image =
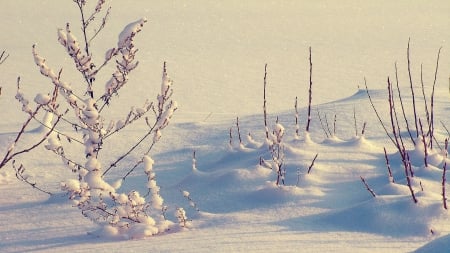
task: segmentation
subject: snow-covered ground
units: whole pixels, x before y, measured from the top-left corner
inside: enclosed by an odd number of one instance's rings
[[[375,116],[363,86],[365,76],[373,100],[385,122],[389,122],[386,82],[387,76],[394,78],[394,62],[398,64],[399,78],[405,104],[411,105],[406,57],[407,41],[411,38],[412,77],[420,94],[420,66],[422,62],[427,97],[431,92],[437,52],[442,45],[434,104],[436,137],[442,147],[447,133],[440,122],[449,125],[448,114],[450,60],[448,47],[450,2],[444,1],[423,1],[411,3],[407,1],[233,1],[111,1],[112,13],[107,26],[93,44],[94,57],[103,57],[103,52],[117,43],[117,36],[125,25],[146,16],[149,22],[136,40],[140,65],[110,111],[118,117],[127,113],[130,107],[158,95],[162,61],[167,61],[169,73],[174,80],[174,96],[179,105],[172,122],[151,154],[163,198],[171,208],[184,207],[192,221],[191,228],[177,232],[169,232],[139,240],[114,240],[89,234],[98,228],[87,219],[61,193],[49,197],[16,180],[12,168],[8,166],[0,171],[0,252],[140,252],[145,251],[168,252],[258,252],[262,251],[285,252],[410,252],[424,246],[419,252],[442,252],[449,244],[450,222],[448,212],[442,207],[441,180],[445,153],[435,146],[428,168],[424,166],[421,147],[408,146],[415,175],[411,181],[419,203],[413,202],[400,158]],[[50,65],[63,67],[63,75],[74,83],[79,82],[72,69],[72,61],[57,42],[56,29],[63,28],[68,20],[75,28],[79,19],[76,6],[70,1],[36,1],[16,0],[2,2],[0,30],[3,35],[1,48],[11,55],[0,68],[1,97],[0,154],[4,153],[25,117],[14,98],[17,75],[21,77],[22,88],[29,97],[40,91],[52,89],[47,80],[40,75],[31,55],[31,46],[35,43]],[[267,101],[270,128],[274,127],[277,115],[284,128],[286,186],[275,186],[276,172],[259,165],[260,158],[270,161],[271,156],[265,143],[264,120],[262,115],[264,66],[268,64]],[[59,182],[70,174],[57,157],[42,148],[20,158],[36,181],[50,191],[59,192]],[[312,47],[313,77],[313,106],[310,139],[305,134],[309,77],[308,46]],[[120,154],[145,126],[125,130],[127,138],[117,138],[110,148],[111,155]],[[327,138],[319,120],[318,112],[325,126],[325,116],[332,132],[336,114],[336,136]],[[295,96],[299,97],[300,137],[295,138]],[[190,207],[179,190],[189,191],[200,212]],[[383,147],[387,149],[395,183],[389,181]],[[141,172],[130,175],[128,184],[133,185],[143,181]],[[244,145],[239,145],[235,122],[238,116]],[[378,197],[373,197],[361,181],[361,175]],[[419,115],[424,118],[423,101],[419,99]],[[230,126],[233,134],[232,147],[228,144]],[[26,136],[30,142],[38,134],[30,132]],[[317,158],[309,174],[307,170],[316,154]],[[363,122],[367,122],[365,135],[361,137]],[[192,163],[193,150],[196,154],[196,170]],[[126,161],[131,165],[137,154]],[[249,132],[254,138],[249,141],[246,137]],[[121,170],[110,176],[122,175]]]

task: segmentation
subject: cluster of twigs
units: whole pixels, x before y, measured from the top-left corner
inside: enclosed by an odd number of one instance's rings
[[[267,100],[266,96],[268,79],[267,64],[264,67],[263,90],[263,110],[265,141],[271,155],[270,161],[260,157],[260,165],[266,168],[273,170],[276,174],[276,178],[275,183],[277,186],[281,185],[285,185],[286,167],[284,160],[285,158],[285,145],[283,140],[285,128],[278,122],[278,116],[277,118],[275,126],[272,131],[269,130],[267,106]],[[312,98],[312,65],[311,48],[309,48],[309,63],[310,67],[308,111],[306,127],[306,132],[309,133],[311,120]],[[296,96],[294,105],[295,113],[295,139],[299,139],[299,129],[300,131],[299,122],[298,103],[298,99]],[[239,123],[239,117],[236,120],[236,127],[240,146],[244,146],[243,145]],[[307,171],[308,175],[311,172],[318,154],[316,154]],[[232,128],[229,129],[229,141],[230,147],[232,147],[233,137],[232,132]],[[252,138],[250,133],[248,139]]]
[[[390,77],[387,78],[388,99],[389,107],[389,126],[384,123],[373,102],[367,86],[366,80],[364,80],[367,94],[372,107],[379,121],[387,136],[395,147],[400,155],[404,170],[407,185],[410,191],[413,202],[417,204],[418,200],[411,184],[414,172],[410,157],[407,148],[407,139],[409,139],[413,147],[420,143],[423,147],[424,157],[424,166],[428,167],[429,164],[428,159],[430,152],[436,146],[440,147],[434,133],[435,129],[434,118],[434,101],[435,89],[439,64],[439,60],[441,48],[438,51],[432,89],[429,102],[428,104],[424,86],[422,66],[421,67],[421,87],[424,106],[425,121],[420,116],[417,109],[416,96],[411,71],[410,48],[410,41],[408,41],[407,53],[407,57],[409,84],[412,100],[411,106],[414,116],[412,125],[409,118],[406,115],[405,108],[405,104],[403,100],[398,78],[397,67],[395,63],[395,89]],[[385,148],[385,156],[390,182],[394,182],[394,180]],[[404,126],[409,137],[406,139],[401,133]],[[445,200],[445,185],[443,182],[443,197]],[[445,180],[445,170],[444,168],[443,181]],[[398,111],[399,107],[401,111],[401,117]],[[395,103],[399,102],[400,107]],[[394,94],[396,89],[397,96]]]

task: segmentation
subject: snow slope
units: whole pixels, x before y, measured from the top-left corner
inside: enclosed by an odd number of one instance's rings
[[[393,75],[394,61],[398,62],[403,97],[406,103],[411,103],[406,72],[406,42],[411,37],[414,81],[420,79],[420,63],[424,63],[425,92],[430,93],[437,51],[443,45],[435,102],[435,118],[448,125],[448,77],[450,63],[447,49],[450,30],[447,21],[450,4],[444,1],[418,2],[413,5],[401,1],[372,3],[352,1],[337,4],[330,1],[308,2],[287,1],[283,2],[238,1],[210,2],[161,1],[149,4],[145,1],[114,1],[109,30],[98,40],[117,41],[117,35],[125,25],[145,15],[149,21],[136,43],[140,49],[141,65],[120,98],[123,103],[111,109],[117,116],[126,113],[129,106],[156,95],[162,62],[168,60],[168,70],[175,81],[175,96],[180,105],[173,124],[164,132],[163,139],[152,153],[161,194],[171,209],[182,206],[192,220],[191,228],[178,232],[172,231],[146,239],[129,241],[98,238],[91,233],[98,228],[81,215],[61,193],[48,197],[17,181],[10,167],[0,171],[0,248],[2,252],[147,252],[261,252],[328,252],[410,252],[437,238],[420,252],[439,251],[446,247],[450,225],[448,213],[442,207],[440,188],[444,153],[436,152],[429,167],[423,166],[420,147],[409,146],[416,174],[413,183],[419,202],[413,203],[399,158],[375,116],[362,86],[363,77],[367,78],[371,95],[386,122],[388,118],[386,75]],[[1,11],[5,18],[0,27],[6,38],[3,46],[12,55],[0,69],[3,91],[0,102],[4,118],[0,123],[0,155],[4,152],[24,117],[18,107],[9,109],[14,100],[16,75],[22,75],[23,89],[31,96],[48,85],[40,75],[31,58],[31,45],[37,41],[41,52],[54,65],[70,69],[71,59],[64,56],[64,50],[57,48],[56,27],[63,27],[68,19],[77,21],[76,8],[61,1],[7,1]],[[286,187],[275,186],[276,173],[259,165],[260,157],[270,161],[270,153],[265,143],[262,110],[262,83],[265,62],[269,64],[268,93],[269,127],[274,126],[277,115],[284,128]],[[58,192],[59,182],[71,173],[63,169],[58,158],[42,148],[23,158],[29,173],[48,190]],[[305,134],[309,46],[313,47],[313,118],[309,139]],[[144,125],[127,130],[128,138],[116,139],[111,152],[121,154],[120,147],[129,146],[129,139],[137,138]],[[327,139],[319,121],[318,113],[331,124],[336,114],[336,135]],[[295,139],[294,96],[300,99],[300,137]],[[389,183],[383,148],[387,147],[396,183]],[[143,171],[132,174],[124,186],[131,188],[142,180]],[[179,190],[187,190],[200,211],[191,208]],[[239,146],[235,123],[238,117],[244,141]],[[436,138],[442,143],[447,134],[439,123]],[[363,176],[378,197],[372,197],[360,180]],[[110,46],[100,42],[95,48],[103,52]],[[316,153],[318,158],[308,175],[307,170]],[[27,133],[28,142],[37,137],[35,132]],[[230,126],[233,138],[231,148],[228,137]],[[363,122],[367,122],[365,135],[361,137]],[[76,82],[77,77],[67,71],[67,75]],[[250,142],[245,137],[249,132],[254,137]],[[193,150],[196,154],[195,169],[192,160]],[[123,175],[123,171],[115,171],[111,176]],[[354,125],[355,111],[357,132]]]

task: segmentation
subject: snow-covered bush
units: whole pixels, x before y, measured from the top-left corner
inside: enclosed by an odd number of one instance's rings
[[[286,173],[284,165],[285,151],[285,147],[283,142],[283,138],[285,130],[283,126],[279,123],[276,123],[273,132],[268,135],[269,138],[265,140],[268,144],[271,155],[271,161],[269,162],[261,158],[261,164],[265,167],[273,170],[277,175],[276,182],[275,180],[276,185],[285,184],[285,173]]]
[[[98,0],[90,15],[86,12],[90,6],[86,0],[73,0],[80,10],[82,34],[82,39],[78,40],[69,23],[57,31],[58,41],[73,61],[76,71],[80,73],[85,83],[85,88],[74,87],[39,54],[37,46],[33,44],[32,51],[34,60],[42,75],[48,78],[54,87],[53,95],[37,94],[34,101],[38,109],[42,109],[55,116],[56,120],[52,123],[50,117],[40,123],[48,130],[46,148],[59,156],[67,167],[75,174],[60,184],[73,202],[81,211],[83,215],[103,227],[104,234],[130,238],[148,236],[166,231],[173,224],[164,217],[166,208],[160,195],[153,166],[154,162],[149,155],[152,148],[161,138],[163,129],[167,127],[174,112],[177,108],[176,102],[172,100],[172,81],[169,77],[164,63],[160,91],[154,102],[147,100],[142,107],[134,107],[122,120],[109,119],[105,109],[112,103],[114,97],[128,82],[130,73],[139,65],[136,57],[138,50],[135,44],[135,38],[141,31],[147,20],[143,18],[129,24],[120,33],[116,47],[109,49],[98,64],[94,58],[91,45],[93,40],[106,24],[111,9],[104,10],[105,0]],[[108,154],[107,143],[124,129],[139,120],[147,124],[147,129],[140,138],[130,143],[122,154],[112,158],[107,155],[108,161],[113,160],[107,167],[102,163],[103,153]],[[120,191],[122,183],[136,168],[142,168],[147,181],[140,189],[147,189],[147,194],[143,195],[136,189],[124,192]],[[19,89],[16,97],[21,103],[24,111],[30,115],[30,120],[35,117],[35,110],[30,107],[30,103]],[[104,89],[99,89],[97,85],[103,80],[100,74],[106,65],[114,65],[114,71],[105,82]],[[132,153],[140,158],[131,165],[124,163],[124,158],[130,158]],[[91,26],[103,12],[103,16],[98,27],[89,35]],[[110,171],[123,171],[124,176],[114,179]],[[67,133],[60,129],[67,123],[73,131]],[[75,150],[78,155],[73,157],[68,152]],[[138,149],[146,150],[139,154],[135,154]],[[153,113],[153,117],[147,116]]]

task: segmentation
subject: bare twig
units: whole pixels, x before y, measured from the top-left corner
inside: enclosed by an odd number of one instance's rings
[[[446,190],[446,179],[447,161],[447,153],[446,151],[444,166],[443,165],[442,183],[442,189],[443,205],[444,209],[447,209],[447,205]],[[445,147],[447,151],[448,145],[448,140],[446,137],[445,142]]]
[[[229,144],[231,148],[232,146],[232,138],[233,140],[232,135],[232,129],[230,126],[229,133]]]
[[[317,113],[319,120],[320,123],[323,131],[327,139],[328,138],[329,138],[328,132],[327,131],[322,120],[318,107],[317,109]]]
[[[16,173],[15,174],[17,179],[31,186],[32,188],[49,195],[53,195],[52,193],[43,189],[38,186],[36,182],[32,182],[29,180],[29,176],[24,174],[25,170],[25,167],[21,163],[19,167],[16,167],[15,162],[15,160],[13,160],[12,163],[12,165]]]
[[[443,47],[439,48],[436,62],[436,66],[435,71],[433,85],[431,97],[431,103],[430,122],[429,126],[430,140],[430,147],[433,148],[433,144],[434,128],[434,98],[435,88],[437,77],[438,70],[439,66],[439,62],[440,54],[442,48]]]
[[[355,131],[355,136],[358,136],[358,132],[356,118],[356,112],[355,107],[354,105],[353,110],[354,125]]]
[[[237,116],[236,120],[237,134],[238,132],[239,143],[242,144],[242,140],[241,135],[239,124],[239,119]]]
[[[402,111],[403,116],[408,133],[413,144],[415,145],[415,141],[413,137],[409,126],[409,122],[405,112],[403,101],[400,90],[398,76],[397,63],[395,63],[395,69],[396,85],[399,99]]]
[[[94,30],[94,33],[90,39],[89,39],[88,43],[89,45],[104,28],[105,27],[107,22],[106,22],[110,14],[111,8],[112,7],[108,7],[108,8],[105,15],[102,19],[102,21],[100,25],[97,29]],[[94,12],[93,16],[95,14]]]
[[[412,199],[414,203],[418,203],[418,201],[415,195],[414,191],[412,187],[411,180],[409,173],[411,173],[412,176],[413,174],[412,167],[411,163],[409,159],[409,155],[405,151],[407,159],[407,163],[406,161],[407,166],[405,166],[405,174],[407,182],[407,185],[410,191],[412,198]]]
[[[374,189],[371,189],[365,180],[361,175],[360,177],[361,181],[362,181],[366,188],[371,194],[375,199],[376,197],[376,195],[374,191],[372,190]]]
[[[361,131],[361,135],[364,136],[365,135],[365,131],[367,123],[365,122],[363,122],[363,126]]]
[[[318,154],[318,152],[313,159],[307,171],[307,174],[311,174],[310,173],[314,165],[316,158],[317,160]]]
[[[306,132],[309,132],[310,125],[311,119],[311,112],[312,94],[312,66],[311,51],[311,47],[309,47],[309,58],[310,70],[309,75],[309,95],[308,110],[307,123],[306,128]]]
[[[449,139],[450,137],[450,131],[449,130],[441,120],[440,122],[441,124],[446,131],[448,136]]]
[[[420,117],[419,119],[419,124],[422,137],[422,141],[424,148],[424,161],[425,167],[428,167],[428,156],[427,143],[425,134],[423,130],[423,126]]]
[[[266,139],[269,139],[268,125],[267,122],[267,107],[266,103],[267,103],[266,99],[266,95],[267,77],[267,63],[265,64],[264,73],[264,81],[263,98],[263,107],[264,119],[264,123],[265,129]]]
[[[295,107],[294,105],[295,109],[295,137],[298,138],[299,136],[299,125],[298,118],[299,120],[298,105],[298,100],[296,95],[295,102]]]
[[[430,126],[430,114],[428,109],[428,105],[425,92],[423,77],[423,64],[421,64],[420,77],[421,81],[422,93],[424,102],[424,106],[426,115],[426,118],[428,126]]]
[[[386,151],[386,148],[384,148],[384,151],[386,163],[387,168],[389,177],[389,181],[392,183],[394,183],[395,182],[392,172],[390,165],[389,159]]]
[[[0,65],[4,63],[9,56],[9,53],[8,55],[4,49],[0,55]]]
[[[397,146],[396,143],[392,137],[389,133],[379,114],[374,104],[370,95],[368,87],[366,82],[366,78],[364,78],[364,82],[367,94],[372,107],[378,119],[386,134],[394,145]]]
[[[335,113],[334,117],[333,128],[333,135],[336,135],[336,128],[337,116]]]
[[[410,37],[408,40],[407,54],[408,70],[409,79],[410,83],[410,87],[412,98],[412,104],[413,108],[415,125],[416,133],[416,137],[420,136],[419,135],[418,128],[418,122],[416,109],[415,96],[414,92],[412,76],[411,77],[410,51]]]

